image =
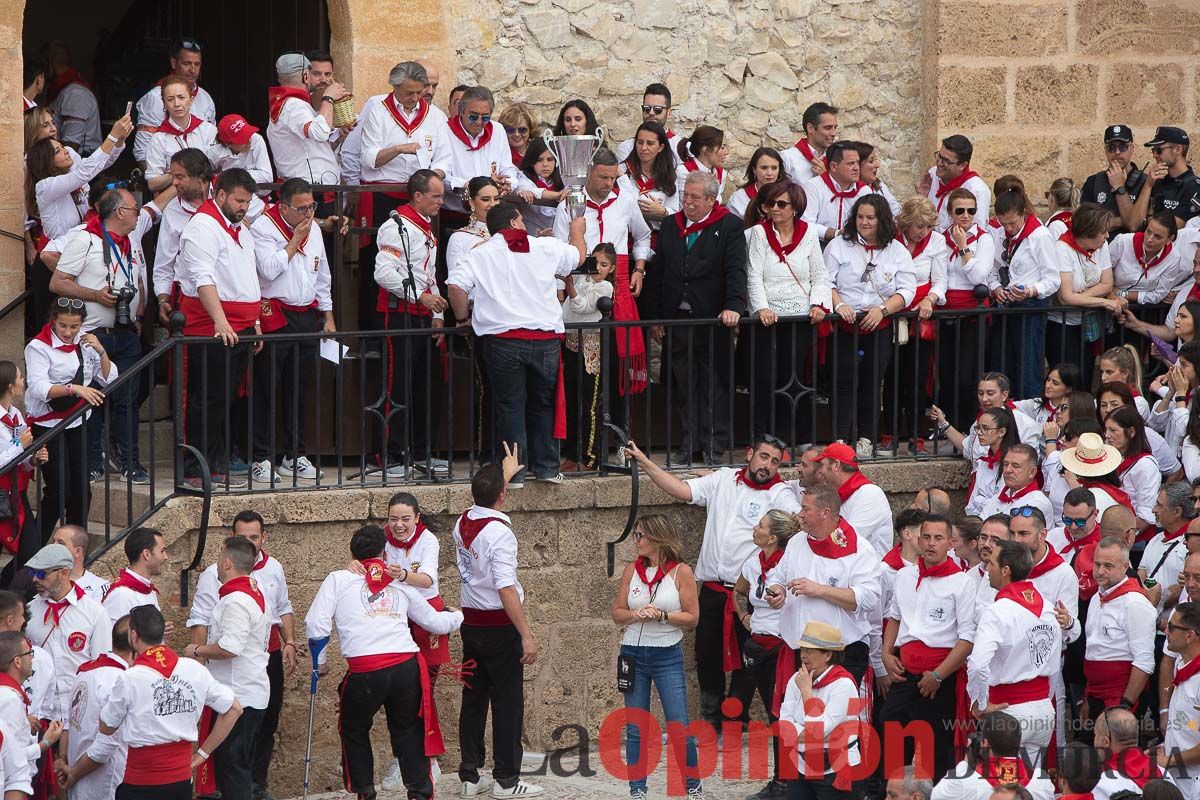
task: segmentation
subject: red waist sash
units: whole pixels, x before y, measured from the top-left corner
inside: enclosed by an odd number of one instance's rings
[[[742,668],[740,649],[734,626],[736,615],[736,608],[733,590],[718,581],[705,581],[702,586],[725,595],[725,604],[723,610],[722,636],[723,640],[723,669],[726,673]]]
[[[215,336],[215,324],[201,302],[196,296],[180,295],[179,310],[185,314],[186,320],[183,330],[184,335]],[[228,322],[235,332],[244,330],[251,327],[259,320],[260,302],[238,301],[226,301],[222,300],[221,304]]]
[[[1101,700],[1106,708],[1115,706],[1121,701],[1133,668],[1132,661],[1099,661],[1087,659],[1084,663],[1084,671],[1087,678],[1086,695]]]
[[[922,642],[915,640],[904,644],[899,647],[900,660],[905,670],[910,673],[917,675],[922,675],[926,672],[935,670],[950,652],[952,648],[936,648],[928,646]]]
[[[1050,694],[1049,680],[1047,676],[1039,676],[1025,681],[989,687],[988,699],[990,703],[1007,703],[1011,705],[1016,704],[1035,701],[1049,698]]]
[[[127,784],[139,786],[156,786],[191,780],[190,764],[193,751],[193,743],[188,741],[181,741],[161,744],[129,748],[123,782]]]
[[[462,612],[464,616],[464,624],[482,627],[499,627],[513,624],[505,609],[478,609],[463,607]]]

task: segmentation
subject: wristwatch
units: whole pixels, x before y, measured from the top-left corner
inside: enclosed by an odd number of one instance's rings
[[[1119,195],[1126,194],[1128,190],[1123,183],[1121,186],[1113,190],[1113,195]]]

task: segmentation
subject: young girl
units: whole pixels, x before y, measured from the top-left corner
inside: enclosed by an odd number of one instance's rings
[[[728,205],[730,212],[743,219],[748,233],[751,226],[759,223],[766,215],[761,214],[752,219],[746,216],[747,209],[763,187],[774,182],[787,179],[782,157],[776,150],[768,147],[760,147],[753,154],[747,166],[744,183],[730,198]]]
[[[1052,236],[1057,240],[1072,227],[1073,210],[1077,204],[1079,195],[1072,178],[1061,177],[1053,181],[1045,195],[1050,213],[1045,223]]]
[[[1015,408],[1034,420],[1045,436],[1045,426],[1051,422],[1057,422],[1060,409],[1066,402],[1072,391],[1083,388],[1084,382],[1079,366],[1065,361],[1054,366],[1047,372],[1041,397],[1016,401]]]
[[[1200,342],[1188,342],[1180,348],[1177,363],[1152,382],[1150,390],[1161,398],[1154,406],[1146,425],[1160,432],[1174,453],[1179,454],[1186,429],[1189,407],[1198,382],[1198,367],[1200,363]]]
[[[34,435],[17,405],[17,401],[26,393],[24,377],[14,361],[0,361],[0,490],[5,496],[0,502],[0,506],[9,509],[9,518],[0,524],[0,545],[17,557],[10,563],[13,568],[0,575],[0,585],[7,586],[11,579],[11,573],[38,550],[40,543],[26,491],[35,466],[46,462],[49,456],[44,448],[19,463],[14,463],[21,452],[33,442]]]
[[[539,188],[545,190],[541,200],[553,202],[553,205],[525,204],[521,207],[522,216],[527,229],[531,235],[543,235],[544,231],[552,229],[557,203],[562,198],[564,187],[555,157],[541,137],[530,140],[520,166],[522,172]]]
[[[1125,345],[1111,348],[1102,353],[1099,362],[1100,384],[1118,382],[1128,386],[1136,407],[1144,419],[1148,420],[1150,415],[1150,405],[1141,394],[1142,376],[1139,356],[1132,345]]]
[[[564,382],[567,398],[567,436],[562,445],[564,459],[561,469],[564,473],[594,468],[596,464],[599,427],[597,407],[600,395],[601,338],[599,329],[577,329],[567,331],[563,356]],[[611,243],[602,242],[592,251],[597,271],[590,276],[573,276],[565,281],[565,297],[563,301],[563,319],[565,324],[600,321],[602,314],[597,308],[597,301],[602,297],[612,299],[614,291],[611,276],[616,266],[616,251]]]

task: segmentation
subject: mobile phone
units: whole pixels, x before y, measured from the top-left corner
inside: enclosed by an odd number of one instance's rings
[[[127,101],[125,112],[125,116],[130,116],[133,106],[132,101]]]

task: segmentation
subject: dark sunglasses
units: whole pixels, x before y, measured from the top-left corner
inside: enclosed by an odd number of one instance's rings
[[[105,190],[122,189],[127,188],[128,183],[124,180],[120,180],[118,181],[112,182],[105,185]]]
[[[1014,509],[1010,512],[1012,517],[1032,517],[1041,511],[1034,506],[1026,505]]]
[[[659,114],[663,113],[667,108],[667,106],[659,105],[651,105],[643,104],[641,107],[642,113],[647,114],[652,113]]]
[[[788,446],[786,442],[775,435],[764,433],[759,437],[763,443],[764,443],[782,450],[786,450]]]
[[[56,307],[78,310],[86,308],[83,300],[77,298],[59,297],[56,302]]]
[[[518,134],[525,135],[531,130],[526,126],[513,126],[505,125],[504,127],[507,134],[520,133]]]
[[[1105,143],[1105,148],[1106,152],[1123,152],[1127,150],[1132,146],[1131,143],[1122,141],[1113,141]]]
[[[1167,144],[1165,145],[1158,145],[1151,147],[1151,151],[1153,155],[1158,155],[1162,153],[1166,150],[1170,148],[1177,146],[1173,144]]]
[[[46,570],[38,570],[30,569],[29,574],[32,579],[40,581],[45,579],[46,575],[48,574]]]
[[[778,199],[766,205],[769,208],[784,209],[790,207],[791,205],[790,201],[786,199]]]
[[[1072,518],[1064,516],[1062,519],[1064,526],[1070,527],[1071,526],[1081,528],[1085,527],[1090,517],[1078,518]]]
[[[977,211],[977,207],[961,207],[953,210],[953,215],[975,215]]]
[[[469,122],[475,123],[479,122],[488,123],[491,121],[491,114],[480,114],[470,113],[466,115]]]

